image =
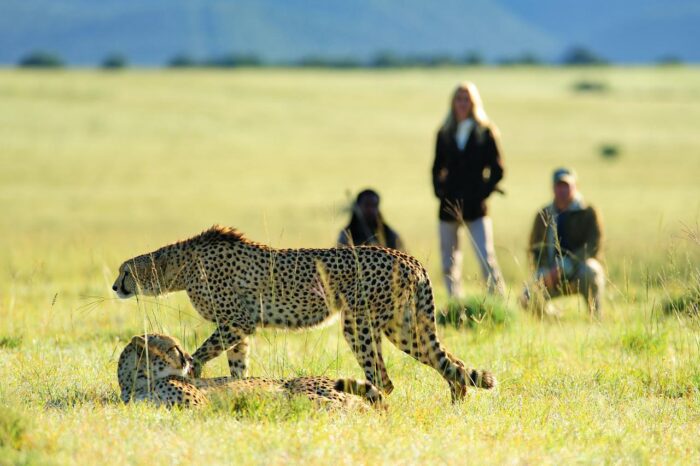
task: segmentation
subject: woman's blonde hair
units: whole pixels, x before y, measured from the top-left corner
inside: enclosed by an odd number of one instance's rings
[[[472,105],[472,109],[470,117],[474,119],[477,124],[482,127],[491,129],[492,133],[496,133],[496,129],[490,120],[484,108],[483,102],[477,87],[472,81],[463,81],[457,85],[451,95],[449,110],[442,126],[440,132],[447,134],[455,134],[457,127],[457,121],[454,112],[454,101],[457,95],[461,91],[465,91],[469,94]]]

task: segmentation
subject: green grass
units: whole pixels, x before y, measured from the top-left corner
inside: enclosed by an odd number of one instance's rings
[[[700,71],[696,68],[609,68],[581,69],[498,68],[385,71],[250,70],[223,71],[130,71],[114,74],[86,71],[32,72],[0,69],[0,378],[0,464],[138,464],[239,463],[243,464],[330,463],[689,463],[700,457],[700,327],[697,315],[677,309],[698,291],[700,177]],[[498,257],[510,290],[503,307],[516,315],[503,326],[487,320],[471,329],[439,328],[446,346],[472,366],[493,370],[501,384],[494,392],[476,392],[461,404],[450,405],[447,384],[431,369],[421,366],[385,343],[388,369],[396,387],[386,413],[328,413],[300,400],[285,405],[272,400],[219,402],[200,412],[119,405],[116,381],[116,357],[133,334],[159,330],[179,337],[192,352],[212,331],[180,293],[158,299],[118,301],[110,288],[122,260],[194,234],[215,223],[236,226],[253,239],[282,247],[330,246],[347,220],[347,201],[360,189],[371,185],[381,192],[383,214],[432,274],[439,307],[447,304],[441,280],[437,239],[437,203],[432,196],[429,176],[434,138],[453,85],[466,77],[478,83],[489,113],[503,132],[507,195],[490,200]],[[576,168],[584,195],[603,212],[606,230],[606,265],[609,275],[603,321],[593,322],[580,298],[562,298],[563,317],[541,321],[517,310],[516,298],[529,274],[524,249],[536,209],[548,201],[550,171],[561,164]],[[298,333],[261,331],[253,338],[251,374],[277,376],[308,374],[363,377],[336,324],[324,329]],[[466,249],[465,280],[471,296],[484,296],[474,257]],[[577,92],[573,87],[582,81],[602,83],[606,92]],[[205,376],[226,374],[224,357],[205,367]],[[603,144],[623,148],[617,158],[600,157]]]
[[[456,328],[492,328],[510,325],[517,317],[518,313],[516,309],[497,297],[472,295],[465,299],[455,299],[449,300],[444,308],[438,309],[436,316],[436,320],[439,325],[450,325]]]

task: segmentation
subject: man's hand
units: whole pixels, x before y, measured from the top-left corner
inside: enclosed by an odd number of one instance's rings
[[[545,285],[549,290],[553,289],[558,285],[559,281],[559,272],[557,267],[552,267],[547,274],[543,275],[543,280]]]

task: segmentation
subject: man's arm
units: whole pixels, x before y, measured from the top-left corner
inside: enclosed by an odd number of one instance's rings
[[[584,245],[572,252],[575,260],[578,262],[585,262],[586,259],[598,256],[601,248],[602,238],[602,220],[596,209],[592,207],[589,207],[587,212],[586,227],[586,237]]]

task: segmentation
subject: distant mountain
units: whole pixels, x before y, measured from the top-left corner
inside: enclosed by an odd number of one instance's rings
[[[56,53],[72,65],[94,65],[113,52],[124,54],[132,64],[161,65],[179,53],[202,59],[233,53],[251,53],[269,61],[290,61],[310,56],[343,57],[365,60],[380,51],[390,51],[399,54],[448,54],[459,57],[470,51],[477,51],[490,60],[516,56],[528,52],[547,60],[559,59],[566,47],[575,43],[591,47],[601,55],[618,60],[652,60],[662,55],[675,55],[688,60],[699,60],[697,22],[700,17],[700,9],[689,0],[670,0],[666,3],[639,0],[631,12],[627,1],[615,0],[572,3],[552,0],[444,0],[437,2],[419,0],[104,0],[0,0],[0,63],[13,64],[30,51],[40,49]]]
[[[579,44],[589,47],[610,60],[621,62],[642,62],[655,61],[662,57],[673,56],[692,62],[700,62],[700,3],[696,0],[592,0],[582,1],[554,0],[500,0],[501,4],[524,21],[570,45]]]

